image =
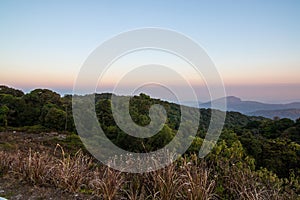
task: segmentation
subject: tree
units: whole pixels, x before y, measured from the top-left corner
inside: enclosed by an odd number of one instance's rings
[[[152,149],[156,149],[161,148],[168,144],[173,138],[175,135],[171,129],[166,125],[165,124],[161,131],[152,137],[151,136],[150,142],[150,146],[151,144]]]
[[[24,111],[20,114],[19,119],[22,123],[23,126],[30,126],[39,124],[43,123],[39,120],[44,118],[44,116],[41,117],[42,111],[44,106],[48,104],[50,105],[50,104],[54,105],[59,108],[62,107],[61,104],[60,95],[47,89],[36,89],[27,94],[22,97],[23,102],[24,100],[25,106]]]
[[[5,128],[6,129],[7,129],[8,123],[7,118],[8,112],[9,114],[9,109],[6,105],[2,105],[0,108],[0,124],[2,121],[2,123]]]
[[[23,113],[25,105],[24,102],[21,97],[16,97],[10,94],[0,94],[0,107],[1,105],[3,106],[5,105],[9,110],[9,111],[6,116],[6,118],[8,122],[8,126],[19,126],[21,125],[20,114]]]
[[[290,174],[289,174],[292,169],[296,172],[299,170],[300,160],[299,154],[300,150],[300,145],[293,142],[290,142],[283,139],[277,139],[273,140],[274,139],[265,141],[263,147],[261,155],[259,157],[258,167],[265,167],[269,170],[273,171],[274,172],[280,177],[289,177]]]
[[[66,114],[63,110],[53,107],[51,108],[50,108],[46,116],[45,117],[45,127],[52,129],[54,129],[58,131],[60,130],[64,130],[65,128],[65,124]]]
[[[197,136],[193,138],[193,142],[192,143],[188,149],[186,153],[191,154],[198,154],[201,147],[203,143],[203,139],[199,137],[197,137]]]
[[[19,90],[12,88],[2,85],[0,85],[0,94],[9,94],[15,97],[21,97],[25,94],[20,90]]]

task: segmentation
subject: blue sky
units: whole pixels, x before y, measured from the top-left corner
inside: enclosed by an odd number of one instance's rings
[[[285,101],[300,100],[300,1],[214,1],[173,1],[169,0],[161,1],[37,1],[1,1],[0,3],[0,83],[27,90],[39,87],[47,87],[63,93],[72,91],[72,85],[81,66],[91,52],[104,41],[121,32],[144,27],[160,27],[174,30],[189,36],[202,46],[215,63],[223,78],[229,94],[248,99],[255,99],[263,101]],[[268,96],[261,88],[268,88]]]

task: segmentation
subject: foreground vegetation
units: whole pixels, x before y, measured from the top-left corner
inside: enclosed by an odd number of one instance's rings
[[[195,154],[188,157],[183,157],[171,165],[160,170],[142,174],[137,174],[123,173],[97,163],[93,158],[85,154],[81,151],[76,152],[73,156],[64,152],[60,145],[57,146],[53,153],[48,151],[42,152],[35,152],[30,149],[26,152],[16,151],[0,151],[0,168],[1,174],[8,174],[13,177],[26,182],[32,185],[54,187],[59,188],[72,193],[84,193],[102,199],[201,199],[295,199],[298,197],[292,189],[289,181],[277,178],[274,174],[266,170],[262,170],[255,172],[251,170],[251,164],[241,163],[234,165],[232,162],[238,158],[240,152],[235,152],[231,158],[222,158],[219,154],[227,154],[226,149],[219,147],[215,151],[213,156],[215,160],[211,161],[200,160]]]
[[[21,148],[15,143],[11,141],[0,141],[0,177],[8,176],[35,186],[54,186],[69,192],[81,192],[102,199],[295,199],[299,198],[300,190],[300,119],[294,121],[287,119],[276,119],[272,120],[259,117],[250,117],[234,112],[228,112],[226,118],[225,125],[218,143],[210,154],[203,159],[199,159],[196,155],[199,150],[208,127],[212,110],[206,109],[200,109],[201,117],[197,134],[186,154],[171,165],[161,170],[142,174],[130,174],[118,172],[98,163],[85,149],[76,133],[72,116],[71,96],[60,97],[57,93],[43,89],[37,89],[27,94],[5,86],[0,86],[0,131],[14,135],[13,131],[25,135],[30,133],[36,135],[31,137],[43,137],[43,135],[52,131],[60,132],[55,138],[45,137],[42,142],[38,143],[39,147],[31,149],[33,144],[28,144],[26,148]],[[150,106],[157,103],[163,105],[167,112],[167,122],[159,133],[150,138],[143,139],[129,136],[116,126],[112,116],[110,98],[112,94],[97,94],[95,100],[97,116],[102,127],[109,139],[122,148],[134,152],[148,152],[162,147],[173,139],[180,124],[180,106],[176,104],[154,99],[144,94],[130,98],[130,115],[136,123],[142,125],[147,125],[150,121],[148,114]],[[60,138],[62,134],[68,136]]]

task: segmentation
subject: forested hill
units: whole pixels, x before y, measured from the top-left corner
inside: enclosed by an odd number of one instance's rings
[[[57,130],[75,131],[72,116],[72,95],[66,95],[62,97],[56,92],[46,89],[36,89],[26,94],[19,90],[5,86],[0,86],[1,119],[0,124],[2,127],[6,125],[10,127],[37,126]],[[135,96],[131,99],[130,112],[133,118],[140,116],[136,123],[145,124],[151,119],[148,116],[150,105],[155,104],[159,104],[164,106],[167,112],[169,118],[168,122],[171,127],[175,129],[178,127],[180,119],[180,106],[176,104],[151,98],[146,95],[142,94],[139,96]],[[228,112],[227,115],[225,125],[227,127],[244,126],[250,122],[250,121],[263,119],[258,117],[251,117],[235,112]],[[110,98],[112,94],[108,93],[101,94],[96,94],[95,99],[97,110],[97,112],[100,111],[100,106],[104,109],[110,109]],[[200,127],[206,129],[209,125],[211,109],[200,109],[201,118],[200,121]]]
[[[237,151],[243,151],[243,156],[233,162],[239,162],[249,156],[255,160],[255,169],[259,169],[263,167],[274,172],[281,177],[288,177],[292,174],[299,177],[300,171],[300,119],[295,121],[288,119],[280,119],[274,120],[257,117],[250,117],[237,112],[227,112],[224,129],[219,140],[220,149],[234,149],[238,147]],[[72,115],[72,95],[67,95],[62,97],[57,93],[47,89],[36,89],[26,94],[19,90],[0,85],[0,131],[13,130],[39,133],[52,130],[59,131],[66,131],[76,133]],[[171,141],[175,134],[180,124],[180,106],[176,104],[157,99],[153,99],[144,94],[132,97],[130,101],[130,114],[134,122],[140,125],[146,125],[150,123],[149,112],[149,108],[154,104],[158,104],[163,105],[167,113],[167,122],[159,133],[149,138],[143,139],[130,136],[117,127],[111,113],[111,102],[110,98],[112,94],[106,93],[101,94],[97,94],[95,100],[95,106],[98,118],[102,128],[108,137],[117,145],[124,149],[134,152],[152,151],[160,148]],[[203,141],[210,121],[211,109],[200,109],[201,118],[200,119],[198,132],[192,144],[187,153],[197,153]],[[221,113],[221,111],[216,111],[216,113]],[[222,156],[229,156],[225,154]]]

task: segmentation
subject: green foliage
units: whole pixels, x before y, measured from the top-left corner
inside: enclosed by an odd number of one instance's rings
[[[262,166],[274,172],[280,177],[289,177],[290,173],[291,170],[295,170],[298,176],[300,171],[299,172],[300,160],[299,154],[300,150],[300,145],[297,144],[292,142],[289,142],[283,139],[277,139],[275,140],[267,140],[263,146],[263,151],[260,155],[260,158],[256,160],[258,160],[258,166]]]
[[[62,144],[62,146],[66,149],[67,149],[71,152],[76,153],[78,150],[79,149],[85,150],[85,148],[81,140],[78,135],[74,134],[70,134],[72,135],[67,135],[66,139],[62,140],[61,139],[58,143]]]
[[[279,119],[273,120],[256,117],[251,117],[235,112],[228,112],[226,117],[224,129],[217,145],[213,150],[205,159],[209,162],[215,164],[217,170],[230,170],[232,167],[245,170],[256,171],[261,179],[272,180],[275,182],[282,178],[288,180],[286,184],[293,184],[293,188],[300,188],[297,186],[300,175],[300,118],[294,122],[289,119]],[[118,97],[112,94],[106,93],[95,95],[95,106],[96,112],[99,122],[107,137],[115,144],[121,148],[133,152],[149,152],[162,148],[172,140],[177,133],[179,126],[185,126],[184,130],[181,136],[186,141],[193,141],[186,154],[190,155],[194,153],[198,153],[208,129],[212,111],[216,114],[217,118],[223,114],[221,111],[206,109],[199,109],[201,117],[199,121],[199,128],[195,137],[188,136],[192,130],[190,129],[193,116],[184,123],[181,123],[181,107],[177,104],[151,98],[146,94],[130,97],[129,113],[134,123],[140,126],[147,126],[151,121],[149,115],[149,111],[152,105],[158,104],[163,106],[166,110],[167,120],[163,127],[158,133],[151,137],[143,139],[134,137],[125,133],[117,126],[112,114],[111,105],[111,96]],[[13,130],[35,133],[51,130],[76,132],[72,114],[72,95],[67,95],[61,98],[59,94],[46,89],[36,89],[25,95],[17,90],[0,85],[0,131]],[[71,135],[63,142],[67,148],[82,146],[82,144],[77,136]],[[229,191],[222,185],[218,189],[223,195]],[[95,144],[97,140],[102,139],[97,136],[93,135]],[[85,123],[89,124],[90,119],[86,119]],[[177,142],[176,144],[179,148],[181,144]],[[162,116],[158,115],[154,117],[160,118]]]
[[[42,111],[43,107],[47,104],[53,104],[60,108],[61,108],[61,104],[60,95],[56,93],[46,89],[36,89],[27,94],[22,97],[25,103],[25,106],[22,113],[20,113],[19,120],[21,120],[23,126],[24,125],[36,125],[41,123],[40,118],[41,114],[43,114]]]
[[[65,129],[66,115],[65,111],[59,109],[54,107],[50,108],[45,117],[45,127],[52,129],[59,130],[63,130]]]
[[[162,148],[172,140],[175,135],[171,129],[166,125],[165,125],[159,133],[150,138],[150,139],[149,143],[152,148],[151,150],[155,150],[157,148]]]
[[[7,117],[9,112],[9,108],[5,105],[2,105],[0,108],[0,125],[4,126],[6,129],[8,125]]]
[[[35,133],[39,133],[47,131],[47,128],[43,127],[45,126],[39,125],[35,125],[31,126],[26,126],[15,128],[12,129],[19,132]]]
[[[24,103],[22,100],[22,98],[13,96],[10,94],[0,94],[0,106],[5,106],[10,110],[8,111],[10,112],[6,113],[6,117],[8,125],[9,126],[19,126],[21,122],[20,121],[19,117],[20,115],[23,111],[24,107]]]
[[[245,168],[245,165],[246,166],[251,169],[255,168],[254,164],[254,160],[248,156],[245,152],[243,147],[239,140],[237,140],[229,144],[224,140],[222,140],[214,147],[213,151],[209,154],[207,159],[210,160],[218,166],[222,166],[222,167],[226,166],[228,167],[232,166],[236,166],[240,168]]]
[[[266,120],[262,122],[259,128],[260,132],[265,138],[274,139],[281,136],[282,132],[288,128],[293,126],[294,125],[294,121],[290,119],[284,118],[283,119],[275,120]]]
[[[255,158],[260,158],[258,157],[262,154],[263,148],[262,150],[264,143],[264,138],[258,135],[254,135],[249,131],[247,132],[245,132],[241,137],[240,135],[239,139],[243,145],[249,155],[251,155]]]
[[[11,95],[15,97],[21,97],[25,94],[20,90],[19,90],[12,88],[2,85],[0,85],[0,94],[7,94]]]
[[[203,141],[203,139],[202,138],[195,136],[197,137],[192,138],[193,141],[186,153],[190,155],[193,154],[198,154],[199,151],[202,145]]]
[[[299,130],[297,124],[293,121],[289,119],[267,120],[260,121],[253,121],[238,131],[239,139],[243,145],[247,153],[255,158],[256,164],[257,169],[261,168],[265,168],[275,173],[280,177],[288,178],[290,176],[290,172],[293,170],[297,177],[300,175],[299,171],[298,166],[300,166],[299,135]]]

